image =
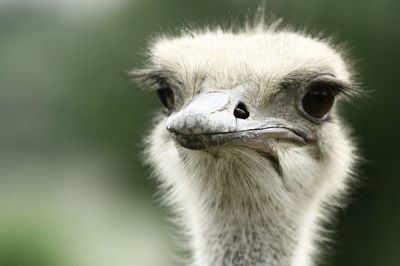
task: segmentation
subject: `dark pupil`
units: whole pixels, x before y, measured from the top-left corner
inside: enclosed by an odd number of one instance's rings
[[[312,89],[306,94],[302,100],[302,105],[305,112],[312,116],[316,118],[322,118],[328,113],[332,106],[334,101],[334,95],[331,89],[325,86],[319,86]]]
[[[167,109],[171,109],[174,105],[174,97],[172,89],[170,88],[168,84],[162,83],[160,83],[158,88],[157,91],[158,96],[161,102]]]

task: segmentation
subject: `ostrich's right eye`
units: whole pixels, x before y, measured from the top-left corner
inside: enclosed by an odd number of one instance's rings
[[[332,89],[324,84],[316,84],[306,93],[302,100],[302,106],[305,112],[314,118],[321,119],[327,115],[334,103],[335,95]]]
[[[167,110],[171,110],[173,108],[174,104],[174,95],[172,90],[169,84],[165,81],[160,81],[158,84],[157,93],[160,100],[163,105]]]

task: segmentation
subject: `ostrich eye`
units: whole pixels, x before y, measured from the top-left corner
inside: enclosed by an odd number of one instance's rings
[[[157,92],[158,98],[159,96],[160,101],[167,110],[169,110],[173,108],[174,104],[174,95],[172,90],[169,84],[165,81],[160,81],[158,84]]]
[[[311,116],[315,118],[320,119],[324,117],[330,110],[334,102],[335,94],[330,87],[324,84],[316,84],[306,93],[302,100],[302,106],[305,112]]]

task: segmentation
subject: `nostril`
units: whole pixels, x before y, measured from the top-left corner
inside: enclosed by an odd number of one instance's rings
[[[245,104],[241,102],[239,102],[237,106],[235,108],[233,113],[236,118],[241,119],[247,119],[249,117],[249,113]]]

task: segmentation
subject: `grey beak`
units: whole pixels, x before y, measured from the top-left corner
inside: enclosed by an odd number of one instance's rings
[[[235,144],[245,144],[246,142],[265,141],[268,139],[282,139],[304,144],[310,134],[304,130],[300,130],[294,127],[282,119],[274,118],[266,118],[262,120],[253,120],[251,114],[248,119],[235,118],[234,111],[240,100],[238,96],[228,93],[230,92],[215,91],[205,93],[197,96],[187,105],[177,112],[172,114],[167,120],[166,128],[182,146],[191,149],[201,149],[230,143]]]
[[[207,134],[214,133],[231,132],[236,130],[236,118],[232,115],[234,106],[231,97],[227,93],[221,92],[210,92],[198,96],[179,112],[171,115],[167,121],[167,129],[171,132],[182,134]]]

